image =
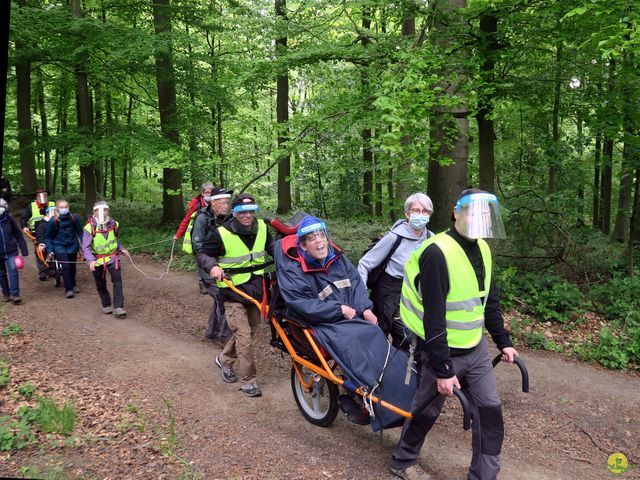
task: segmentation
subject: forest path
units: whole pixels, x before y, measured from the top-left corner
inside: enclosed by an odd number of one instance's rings
[[[0,355],[9,358],[13,371],[46,371],[72,390],[74,384],[87,383],[107,387],[125,403],[146,405],[162,413],[164,399],[172,401],[179,454],[201,478],[304,478],[315,479],[396,478],[388,473],[388,461],[400,430],[385,431],[382,440],[368,428],[352,424],[340,414],[331,428],[319,428],[305,421],[297,409],[289,383],[290,361],[268,351],[269,328],[264,324],[259,332],[258,379],[264,396],[254,399],[244,397],[235,385],[224,384],[212,360],[221,349],[202,339],[211,300],[198,293],[194,272],[172,272],[162,280],[148,280],[126,263],[123,268],[126,319],[102,314],[92,278],[84,264],[79,266],[78,283],[82,291],[73,299],[63,299],[63,288],[54,289],[49,282],[38,282],[31,256],[21,276],[24,305],[7,307],[3,323],[20,323],[30,340],[17,348],[5,346]],[[640,461],[640,378],[633,374],[607,370],[564,358],[558,354],[525,350],[521,352],[530,372],[531,393],[521,393],[518,369],[500,364],[496,369],[505,418],[506,436],[503,449],[501,479],[568,479],[583,480],[613,478],[605,466],[609,454],[623,451],[634,463]],[[148,461],[136,453],[139,446],[126,443],[117,434],[106,443],[91,445],[91,450],[67,448],[34,452],[34,448],[17,451],[0,469],[0,475],[15,474],[21,464],[53,458],[84,473],[83,464],[97,478],[138,478],[145,476],[176,478],[167,456]],[[461,429],[461,415],[454,401],[450,401],[422,450],[420,464],[438,480],[465,479],[470,456],[470,434]],[[164,267],[136,256],[136,261],[148,274],[158,276]],[[119,448],[135,450],[124,467],[111,452]],[[638,467],[614,478],[640,478]]]

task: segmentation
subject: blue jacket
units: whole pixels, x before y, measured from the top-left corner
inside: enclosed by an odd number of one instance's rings
[[[362,312],[373,307],[368,297],[367,291],[358,272],[342,252],[337,251],[334,258],[323,267],[309,265],[299,253],[294,236],[290,236],[278,241],[274,249],[274,258],[279,289],[287,308],[286,316],[309,324],[334,323],[345,319],[340,308],[343,304],[355,309],[358,317],[362,317]]]
[[[16,256],[19,254],[18,249],[22,252],[22,256],[28,256],[28,252],[27,245],[22,234],[13,218],[7,213],[0,215],[0,258],[5,259],[12,256]]]
[[[48,252],[67,254],[77,253],[79,249],[79,239],[82,235],[82,225],[79,218],[74,214],[61,215],[56,219],[51,219],[46,223],[45,238],[45,244]]]

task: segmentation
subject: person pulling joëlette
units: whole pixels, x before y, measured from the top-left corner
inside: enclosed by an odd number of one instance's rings
[[[498,200],[495,195],[476,189],[463,190],[453,209],[454,227],[425,241],[413,253],[405,266],[400,308],[401,319],[417,336],[417,357],[420,365],[417,390],[412,403],[412,410],[433,398],[424,410],[405,421],[399,441],[393,452],[390,467],[392,473],[406,480],[426,480],[431,478],[416,463],[426,436],[439,416],[446,397],[453,396],[453,388],[464,386],[474,410],[472,420],[472,456],[467,478],[471,480],[494,480],[500,469],[499,459],[504,435],[504,427],[501,404],[483,330],[487,330],[503,355],[503,360],[513,363],[518,352],[514,349],[504,323],[493,271],[491,252],[485,238],[505,238]]]
[[[199,267],[209,272],[211,277],[217,280],[217,284],[223,296],[227,322],[232,334],[219,355],[215,358],[215,363],[221,370],[223,380],[228,383],[238,382],[238,374],[242,384],[241,389],[244,394],[250,397],[257,397],[262,393],[256,382],[257,371],[254,350],[254,338],[260,323],[260,312],[254,304],[235,293],[222,280],[226,272],[236,287],[258,301],[262,300],[264,289],[263,283],[266,254],[273,256],[273,240],[264,221],[255,217],[258,206],[252,196],[247,194],[237,194],[232,201],[233,216],[212,232],[211,236],[198,252],[197,259]]]
[[[83,255],[93,275],[101,302],[103,313],[121,317],[125,316],[123,290],[121,272],[121,263],[119,253],[128,254],[128,252],[122,245],[118,238],[118,229],[119,223],[109,217],[109,205],[104,201],[97,201],[93,207],[93,215],[88,220],[83,230],[82,249]],[[106,276],[108,270],[113,286],[113,302],[107,289]]]

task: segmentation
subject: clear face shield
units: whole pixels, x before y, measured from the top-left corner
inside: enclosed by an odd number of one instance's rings
[[[303,234],[299,237],[298,242],[302,250],[306,252],[309,256],[317,260],[323,260],[333,253],[331,238],[325,223],[323,222],[319,222],[304,227],[299,233]]]
[[[99,205],[94,209],[93,214],[96,223],[101,225],[106,224],[109,219],[109,207],[105,205]]]
[[[504,226],[500,211],[498,199],[495,195],[488,193],[475,193],[463,196],[457,203],[455,208],[456,214],[456,219],[455,226],[457,231],[464,236],[471,239],[486,239],[491,238],[502,239],[506,238]]]
[[[47,204],[48,200],[48,196],[46,192],[40,192],[36,194],[36,200],[40,205],[44,205]]]

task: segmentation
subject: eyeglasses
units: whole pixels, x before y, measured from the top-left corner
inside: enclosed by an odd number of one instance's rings
[[[304,238],[304,243],[309,242],[313,243],[319,240],[325,240],[326,236],[325,232],[321,230],[317,230],[308,234],[306,234]]]
[[[417,214],[421,214],[430,215],[431,213],[430,211],[426,209],[421,209],[413,208],[409,210],[410,213]]]

